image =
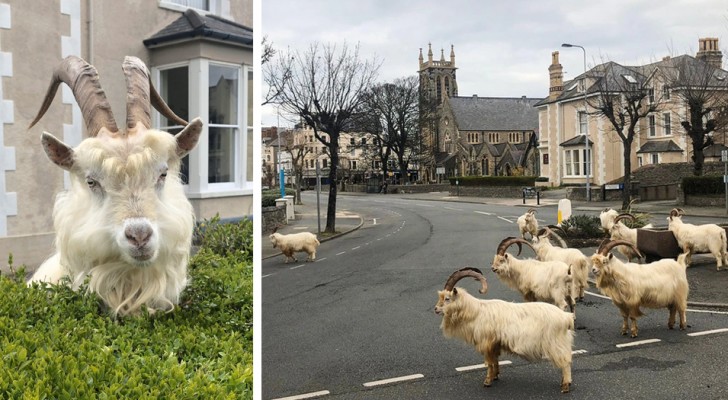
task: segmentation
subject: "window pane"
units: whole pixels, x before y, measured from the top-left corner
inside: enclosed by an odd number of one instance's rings
[[[247,85],[248,85],[247,90],[247,126],[252,128],[253,124],[253,103],[254,105],[253,96],[253,71],[249,69],[248,74]]]
[[[253,129],[248,127],[247,132],[247,155],[246,162],[247,170],[246,168],[247,173],[246,180],[250,182],[253,181]]]
[[[210,11],[209,6],[209,0],[169,0],[173,3],[179,4],[184,6],[191,7],[203,10]]]
[[[181,160],[180,173],[180,179],[183,184],[189,184],[189,155],[187,155]],[[179,128],[167,129],[168,133],[175,135],[183,129],[181,127]]]
[[[209,122],[212,124],[219,124],[236,125],[238,121],[238,69],[210,64],[209,69]]]
[[[159,93],[169,106],[173,112],[182,118],[189,121],[188,95],[189,91],[188,67],[184,66],[160,71],[160,82]],[[162,115],[159,123],[163,127],[177,125]]]
[[[231,128],[225,128],[209,127],[209,149],[208,172],[208,183],[230,182],[234,181],[234,173],[235,161],[234,157],[235,141],[235,129]]]
[[[565,155],[566,175],[572,175],[572,166],[571,155],[571,151],[567,151],[566,150]]]

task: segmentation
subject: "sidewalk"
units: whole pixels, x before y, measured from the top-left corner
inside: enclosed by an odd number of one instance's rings
[[[716,271],[715,260],[709,255],[695,255],[692,266],[688,268],[688,279],[690,286],[689,307],[728,309],[728,270]],[[446,192],[399,194],[389,194],[385,195],[347,192],[339,193],[340,197],[351,196],[371,196],[419,200],[424,201],[441,201],[500,205],[516,207],[512,213],[519,214],[530,208],[553,209],[554,223],[559,200],[563,197],[563,192],[546,190],[540,200],[540,204],[536,204],[536,199],[527,199],[524,205],[522,199],[488,198],[460,196],[451,196]],[[315,204],[295,205],[295,219],[278,230],[285,234],[306,231],[316,233],[318,229],[317,210]],[[363,224],[363,220],[359,215],[349,212],[337,212],[336,225],[337,234],[330,236],[319,235],[319,240],[323,242],[334,239],[360,228]],[[683,209],[688,216],[715,217],[715,223],[728,223],[728,215],[723,207],[698,207],[684,206]],[[655,202],[637,203],[633,206],[633,212],[644,212],[667,217],[671,209],[676,207],[673,201],[653,201]],[[585,211],[598,212],[606,208],[621,209],[621,201],[592,202],[580,201],[571,201],[573,215]],[[262,259],[280,256],[283,263],[281,252],[273,248],[266,232],[262,238]],[[325,230],[326,218],[325,200],[323,201],[321,211],[321,230]],[[667,225],[663,218],[656,218],[656,226]],[[592,254],[596,248],[583,248],[584,254]],[[538,215],[540,219],[548,218],[543,211]]]

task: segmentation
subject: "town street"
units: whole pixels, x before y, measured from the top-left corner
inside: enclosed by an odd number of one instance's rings
[[[501,354],[501,378],[489,388],[481,387],[485,372],[481,355],[460,340],[444,338],[439,328],[440,317],[432,312],[439,291],[452,271],[467,266],[480,267],[489,281],[488,295],[477,294],[478,283],[468,278],[457,283],[476,296],[522,302],[522,297],[501,282],[489,268],[497,245],[504,237],[518,235],[515,221],[524,208],[478,204],[410,200],[389,196],[339,196],[337,210],[355,212],[364,218],[364,226],[350,234],[320,244],[316,262],[283,264],[283,256],[266,259],[262,264],[262,395],[265,400],[315,394],[334,399],[397,399],[564,398],[559,392],[560,374],[549,362],[530,363],[510,354]],[[667,310],[642,309],[646,315],[639,319],[640,335],[635,339],[620,335],[621,317],[616,307],[593,287],[583,303],[577,303],[576,336],[574,344],[572,397],[587,398],[728,398],[725,361],[728,356],[728,331],[709,332],[728,328],[728,312],[688,312],[688,330],[667,330]],[[715,274],[728,285],[728,270]],[[538,215],[542,218],[556,209],[541,208]],[[307,191],[303,202],[315,202],[315,197]],[[533,257],[532,251],[526,247],[520,257]],[[664,217],[654,223],[664,225]]]

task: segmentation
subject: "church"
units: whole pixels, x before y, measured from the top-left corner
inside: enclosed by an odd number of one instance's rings
[[[452,176],[539,175],[538,134],[538,112],[533,106],[542,99],[522,97],[498,97],[458,96],[454,46],[451,46],[449,60],[445,59],[443,48],[439,60],[433,60],[432,44],[428,44],[427,61],[423,56],[421,47],[419,52],[420,106],[422,117],[423,154],[428,154],[422,161],[422,177],[428,177],[432,183]]]

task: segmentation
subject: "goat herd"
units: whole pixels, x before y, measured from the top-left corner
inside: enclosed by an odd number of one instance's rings
[[[483,273],[476,268],[463,268],[451,274],[439,296],[434,312],[442,316],[441,328],[445,336],[459,338],[472,345],[484,355],[487,369],[484,385],[489,387],[499,374],[498,359],[502,350],[516,354],[530,361],[548,359],[562,371],[561,393],[570,391],[572,350],[574,334],[575,300],[584,297],[590,264],[598,289],[611,299],[624,318],[620,333],[638,337],[637,318],[643,315],[640,307],[669,309],[668,328],[673,329],[678,314],[680,330],[685,329],[688,286],[686,271],[692,253],[709,252],[715,257],[719,271],[726,260],[726,229],[714,224],[694,225],[682,222],[683,209],[671,209],[667,228],[673,233],[682,252],[676,259],[667,258],[644,264],[631,263],[632,259],[643,257],[636,244],[637,230],[626,226],[621,220],[634,220],[634,216],[607,209],[600,214],[601,226],[611,234],[590,258],[577,249],[567,248],[553,226],[539,229],[534,210],[530,209],[517,220],[521,237],[507,237],[498,245],[491,268],[504,283],[521,294],[527,303],[515,303],[498,300],[479,300],[455,285],[461,278],[472,277],[482,282],[480,293],[487,293],[487,283]],[[519,259],[523,243],[536,253],[536,259]],[[609,252],[616,247],[629,261],[624,262]],[[518,253],[515,257],[505,251],[514,244],[518,246]],[[556,238],[564,247],[552,246],[550,237]],[[531,242],[525,239],[526,233],[530,234]]]

